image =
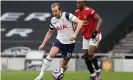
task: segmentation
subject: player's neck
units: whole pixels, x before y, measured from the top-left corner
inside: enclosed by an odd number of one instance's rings
[[[82,11],[84,10],[86,6],[83,6],[83,8],[79,10]]]
[[[56,18],[60,19],[62,15],[62,11],[59,16]]]

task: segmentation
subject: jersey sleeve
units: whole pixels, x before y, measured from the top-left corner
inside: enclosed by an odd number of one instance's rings
[[[96,12],[95,10],[91,8],[90,10],[90,14],[94,17],[95,17],[97,13]]]
[[[52,29],[56,29],[55,28],[52,24],[52,22],[51,20],[50,27],[48,28]]]
[[[66,18],[69,18],[67,19],[73,22],[77,17],[71,13],[66,12]]]

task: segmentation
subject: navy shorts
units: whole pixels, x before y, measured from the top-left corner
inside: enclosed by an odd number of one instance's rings
[[[63,44],[57,39],[56,39],[53,44],[53,46],[55,46],[59,48],[61,53],[61,56],[64,58],[62,59],[69,60],[70,59],[74,50],[74,47],[75,43],[67,44]]]

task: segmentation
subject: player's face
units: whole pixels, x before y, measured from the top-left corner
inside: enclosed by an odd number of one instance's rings
[[[56,7],[54,7],[52,8],[52,12],[53,16],[59,18],[61,15],[61,9],[60,11],[57,5]]]
[[[84,8],[85,2],[83,1],[77,0],[77,8],[81,10]]]

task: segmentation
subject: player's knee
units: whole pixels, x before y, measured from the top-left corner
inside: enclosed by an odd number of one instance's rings
[[[89,57],[90,59],[94,57],[94,52],[93,51],[91,52],[90,50],[89,55]]]
[[[87,56],[88,56],[88,49],[85,49],[84,52],[84,57]]]
[[[91,59],[94,55],[95,51],[95,47],[91,47],[89,50],[89,56]]]
[[[85,61],[87,61],[89,59],[88,50],[89,49],[84,49],[84,56],[83,56]]]
[[[94,56],[94,54],[89,54],[89,58],[92,59]]]
[[[49,54],[49,57],[54,58],[56,57],[54,56],[56,56],[58,52],[56,50],[54,53],[52,49]]]
[[[95,51],[91,50],[89,52],[89,57],[93,57],[94,56],[94,52]]]
[[[53,46],[50,51],[49,56],[52,58],[54,58],[58,53],[60,49],[56,46]]]
[[[49,65],[49,64],[52,60],[52,59],[49,54],[44,60],[43,63]]]
[[[45,58],[49,61],[53,60],[51,59],[53,58],[49,55]]]

